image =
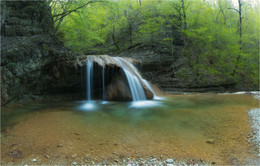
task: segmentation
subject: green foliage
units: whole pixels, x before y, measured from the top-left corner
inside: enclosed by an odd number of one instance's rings
[[[245,82],[245,84],[258,86],[259,78],[258,68],[259,66],[259,34],[260,30],[259,21],[259,6],[250,4],[244,1],[242,7],[242,43],[240,51],[239,20],[239,16],[237,12],[231,8],[236,8],[232,1],[226,0],[209,1],[199,0],[166,0],[168,1],[156,0],[152,1],[146,0],[142,0],[141,6],[138,0],[115,0],[111,1],[101,0],[97,1],[91,0],[66,1],[60,0],[53,0],[51,4],[54,16],[77,9],[64,17],[54,17],[58,35],[61,36],[66,46],[72,50],[77,52],[86,53],[93,52],[97,53],[112,52],[110,51],[119,52],[131,48],[140,43],[144,45],[157,44],[162,44],[168,46],[170,52],[174,53],[175,44],[184,48],[177,54],[181,54],[186,58],[190,68],[185,71],[180,71],[179,75],[187,78],[192,75],[200,82],[204,84],[210,80],[215,83],[234,82]],[[239,70],[235,75],[234,70]]]

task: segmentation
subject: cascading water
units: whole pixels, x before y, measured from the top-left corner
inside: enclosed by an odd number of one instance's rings
[[[104,102],[105,99],[105,66],[103,66],[102,69],[102,96]]]
[[[87,102],[80,106],[80,109],[83,110],[94,110],[96,107],[95,103],[92,100],[91,102],[92,97],[91,99],[92,92],[91,89],[92,91],[93,73],[93,61],[91,60],[87,60],[86,63],[86,90],[87,98]]]
[[[154,98],[153,99],[157,100],[161,100],[164,98],[157,95],[156,94],[153,88],[152,89],[152,85],[146,80],[144,79],[141,81],[143,81],[150,91],[154,94]]]
[[[126,61],[119,57],[115,57],[115,58],[119,63],[125,74],[126,75],[130,90],[132,95],[133,101],[137,101],[146,100],[146,98],[143,87],[138,79],[135,75],[130,72],[129,66],[127,62],[128,61]],[[130,67],[132,67],[131,65]]]
[[[141,75],[139,73],[136,67],[131,63],[124,59],[119,57],[120,60],[124,62],[129,66],[130,66],[133,71],[138,77],[148,88],[154,95],[154,99],[161,99],[161,97],[157,96],[151,85],[147,80],[143,79]]]
[[[86,78],[87,86],[86,90],[87,88],[87,100],[90,101],[91,101],[91,91],[92,87],[93,75],[93,62],[92,60],[88,60],[86,63],[86,70],[87,76]]]

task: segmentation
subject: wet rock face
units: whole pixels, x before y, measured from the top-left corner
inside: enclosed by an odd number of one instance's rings
[[[45,1],[3,1],[1,4],[1,74],[1,105],[3,105],[14,99],[21,99],[25,95],[34,95],[32,94],[40,95],[44,93],[44,90],[48,88],[49,84],[48,84],[50,77],[47,69],[49,64],[55,61],[56,57],[60,54],[60,49],[52,36],[53,28],[50,8],[48,6]]]
[[[111,82],[107,87],[107,97],[106,97],[108,101],[131,101],[132,99],[131,93],[127,82],[125,77],[122,72],[120,74],[113,78]]]
[[[143,86],[146,97],[146,98],[150,100],[154,98],[154,94],[152,93],[146,85],[142,84],[142,86]]]

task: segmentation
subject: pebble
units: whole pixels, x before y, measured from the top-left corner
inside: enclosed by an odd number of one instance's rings
[[[73,166],[77,165],[77,162],[72,162],[72,165],[75,165]]]
[[[149,161],[154,162],[158,159],[154,158]]]
[[[21,158],[22,157],[22,153],[18,150],[15,150],[11,152],[10,155],[15,158]]]
[[[32,159],[33,162],[37,162],[37,159]]]
[[[206,142],[210,144],[214,144],[215,140],[213,139],[208,139]]]
[[[45,155],[45,157],[49,159],[51,157],[49,155]]]
[[[114,162],[119,162],[119,160],[115,159]]]
[[[174,160],[172,159],[166,159],[166,163],[169,164],[173,164]]]
[[[62,145],[60,144],[58,144],[57,147],[62,147]]]
[[[76,152],[75,154],[72,154],[71,156],[72,158],[76,158],[77,156]]]

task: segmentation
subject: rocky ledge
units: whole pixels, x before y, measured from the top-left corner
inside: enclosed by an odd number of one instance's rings
[[[117,58],[106,55],[81,55],[77,56],[62,56],[58,65],[54,65],[52,71],[56,71],[56,73],[51,74],[55,77],[51,80],[56,80],[51,89],[49,93],[54,92],[57,94],[64,93],[70,93],[75,96],[79,99],[86,99],[86,66],[88,61],[93,62],[93,84],[94,86],[92,94],[93,94],[93,99],[102,99],[103,92],[102,77],[103,71],[104,73],[105,80],[104,82],[106,91],[106,95],[105,100],[112,101],[132,101],[132,97],[127,80],[126,76]],[[136,70],[132,64],[139,64],[140,62],[136,60],[129,58],[122,58],[129,65],[127,71],[133,75],[139,80],[142,85],[147,99],[153,99],[154,95],[149,89],[146,84],[143,80],[141,74]]]

